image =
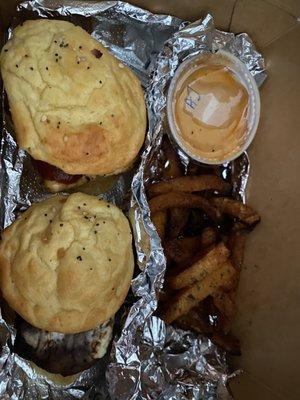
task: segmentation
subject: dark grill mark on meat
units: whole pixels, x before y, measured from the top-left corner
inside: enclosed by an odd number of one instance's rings
[[[91,49],[91,52],[95,57],[99,59],[100,58],[101,58],[103,54],[102,53],[101,51],[97,49],[93,49],[92,51]]]

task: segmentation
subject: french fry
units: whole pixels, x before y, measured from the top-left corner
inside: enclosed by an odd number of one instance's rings
[[[218,209],[211,205],[209,201],[200,196],[192,194],[186,193],[179,193],[171,192],[169,193],[160,195],[151,199],[149,202],[151,213],[155,213],[159,211],[164,211],[171,208],[201,208],[212,220],[217,221],[221,218],[221,213]]]
[[[227,244],[231,252],[230,260],[237,273],[232,281],[232,284],[229,291],[220,291],[216,292],[213,296],[213,301],[215,305],[221,314],[222,318],[222,328],[223,332],[227,333],[230,331],[233,319],[234,319],[236,308],[234,300],[234,294],[236,289],[238,285],[239,277],[243,262],[245,242],[246,240],[246,232],[242,230],[233,230],[230,235]]]
[[[191,309],[208,296],[212,294],[221,287],[226,287],[231,284],[231,282],[236,272],[230,262],[226,261],[223,265],[200,282],[198,282],[192,286],[186,288],[179,291],[177,295],[169,301],[166,302],[160,315],[164,321],[170,324],[179,317],[189,312]]]
[[[215,229],[211,227],[206,227],[200,235],[189,237],[185,237],[178,239],[166,240],[164,247],[165,252],[166,256],[169,261],[174,261],[179,264],[185,264],[192,259],[194,255],[199,253],[201,249],[205,249],[209,246],[215,243],[217,239],[217,233]]]
[[[233,265],[236,269],[237,271],[241,271],[243,263],[244,258],[244,254],[246,239],[247,235],[245,231],[233,231],[230,235],[228,241],[228,246],[231,251],[231,260]]]
[[[194,258],[195,254],[199,254],[201,247],[200,239],[199,235],[194,237],[187,237],[180,239],[170,239],[165,241],[164,246],[164,250],[168,261],[174,261],[178,264],[185,265]]]
[[[217,208],[221,213],[227,214],[240,220],[245,223],[249,226],[254,226],[260,221],[260,217],[257,212],[247,205],[246,205],[239,201],[224,197],[217,197],[211,199],[211,204]]]
[[[188,193],[210,190],[218,191],[220,193],[228,193],[231,188],[231,184],[225,181],[219,177],[215,175],[211,175],[189,176],[185,176],[174,178],[167,181],[158,182],[153,184],[149,186],[148,191],[149,196],[152,197],[171,192],[190,192]]]
[[[168,281],[169,277],[173,277],[178,275],[189,268],[196,263],[215,247],[216,246],[212,245],[202,249],[197,253],[190,254],[189,258],[185,264],[178,264],[167,271],[166,277],[166,281],[168,284]]]
[[[213,332],[213,327],[209,323],[207,317],[207,311],[203,301],[201,302],[194,307],[186,314],[180,317],[175,321],[176,325],[182,329],[187,330],[192,330],[199,333],[209,334]]]
[[[224,292],[220,290],[213,294],[213,300],[214,304],[219,311],[223,317],[222,325],[222,329],[226,334],[230,331],[232,323],[233,320],[236,312],[236,307],[235,302],[233,298],[234,294],[231,292]]]
[[[216,175],[222,177],[222,168],[221,168],[217,165],[207,165],[201,164],[203,165],[195,164],[192,163],[187,166],[187,175]]]
[[[248,230],[248,226],[244,223],[240,221],[238,221],[234,223],[232,227],[231,232],[237,232],[244,231]]]
[[[164,244],[164,252],[168,262],[180,260],[184,263],[190,258],[190,251],[182,246],[181,247],[180,239],[173,239],[169,240],[166,240]],[[190,238],[188,239],[192,239],[192,247],[194,244],[194,238]],[[198,247],[198,243],[196,243],[194,248]]]
[[[167,219],[167,212],[165,211],[155,212],[151,217],[152,221],[161,240],[163,240],[165,236],[166,225]]]
[[[185,287],[190,286],[202,280],[207,276],[221,267],[224,262],[229,258],[230,252],[223,242],[216,246],[202,258],[195,263],[191,266],[180,273],[176,276],[173,276],[168,279],[168,285],[173,289],[181,289]]]
[[[177,154],[167,140],[163,142],[164,168],[162,174],[162,181],[150,184],[147,189],[152,219],[163,241],[164,250],[167,260],[166,285],[160,297],[158,312],[167,324],[174,322],[179,327],[208,335],[213,341],[231,354],[240,355],[239,341],[230,333],[236,310],[235,294],[243,261],[246,236],[260,220],[258,213],[250,207],[241,202],[225,196],[231,192],[232,186],[222,178],[223,169],[219,167],[207,168],[191,163],[187,169],[187,175],[183,176],[183,171],[180,160]],[[221,236],[225,243],[215,244]],[[198,234],[202,226],[213,225],[204,229]],[[217,193],[221,197],[215,196],[213,192]],[[185,236],[194,234],[198,236]],[[227,214],[230,218],[225,218]]]
[[[172,147],[168,139],[163,141],[163,151],[165,162],[165,167],[163,171],[163,180],[166,180],[182,176],[183,172],[182,167],[179,156]],[[169,235],[173,238],[177,237],[183,228],[187,221],[188,215],[188,210],[173,208],[175,209],[169,210]]]
[[[171,238],[177,238],[185,226],[187,222],[189,215],[189,210],[187,209],[179,208],[169,209],[170,216],[169,221],[169,228],[168,230],[170,239]]]
[[[211,227],[208,227],[204,228],[200,236],[200,241],[202,249],[203,248],[205,248],[211,245],[216,242],[218,235],[215,229]]]
[[[165,302],[169,300],[172,295],[173,297],[173,293],[175,293],[169,288],[164,287],[159,293],[158,298],[159,296],[159,302]]]
[[[229,293],[221,291],[216,291],[213,296],[213,300],[215,305],[218,309],[220,311],[226,316],[230,317],[234,314],[235,310],[235,302],[234,302],[232,293],[229,292]]]

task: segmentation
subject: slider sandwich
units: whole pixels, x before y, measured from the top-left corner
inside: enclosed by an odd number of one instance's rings
[[[17,312],[22,340],[30,350],[31,359],[48,371],[68,375],[72,374],[91,365],[95,360],[104,356],[107,350],[112,334],[114,316],[122,305],[129,290],[133,273],[134,263],[131,232],[128,220],[117,207],[95,197],[76,192],[68,197],[59,195],[33,205],[16,220],[12,225],[3,231],[0,246],[0,287],[4,298],[10,307]]]
[[[48,190],[55,192],[78,186],[98,176],[118,174],[130,168],[137,156],[144,141],[146,126],[146,110],[143,92],[139,81],[133,72],[112,55],[106,48],[81,28],[65,21],[40,19],[27,21],[13,30],[12,36],[2,49],[0,60],[2,76],[8,99],[18,145],[29,153]]]

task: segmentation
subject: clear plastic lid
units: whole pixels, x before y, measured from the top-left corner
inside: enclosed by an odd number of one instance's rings
[[[209,164],[222,164],[236,158],[247,149],[254,137],[257,129],[260,113],[260,99],[256,82],[246,67],[238,58],[227,52],[221,50],[216,53],[202,54],[190,58],[181,64],[174,75],[169,88],[167,102],[167,112],[172,138],[186,155],[199,162]]]

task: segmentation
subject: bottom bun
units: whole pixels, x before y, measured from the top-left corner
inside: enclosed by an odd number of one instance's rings
[[[44,377],[47,382],[51,385],[60,386],[61,389],[63,389],[72,385],[73,385],[80,375],[80,373],[77,373],[72,375],[64,376],[60,374],[56,373],[52,373],[40,367],[34,362],[30,360],[27,360],[28,364],[37,375],[40,376]]]

